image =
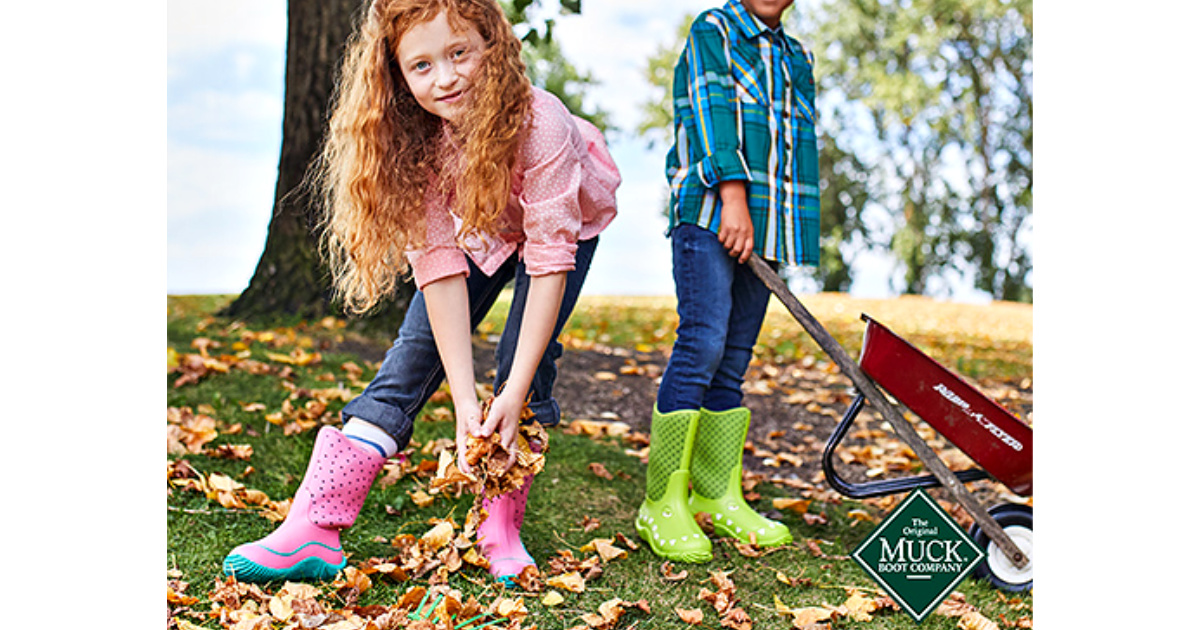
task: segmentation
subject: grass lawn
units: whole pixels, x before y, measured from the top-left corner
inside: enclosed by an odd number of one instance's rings
[[[604,562],[577,592],[547,585],[538,592],[497,588],[484,570],[470,565],[400,581],[366,568],[370,558],[389,558],[398,552],[391,542],[408,533],[419,538],[445,518],[460,527],[474,497],[437,495],[425,502],[430,476],[412,472],[375,484],[355,525],[341,535],[355,571],[317,587],[316,599],[327,615],[322,626],[282,608],[284,584],[263,585],[260,599],[244,594],[232,599],[219,567],[234,546],[267,535],[276,525],[264,516],[273,502],[290,498],[303,476],[319,425],[335,422],[341,406],[369,380],[377,367],[337,349],[347,334],[336,319],[256,328],[210,316],[228,297],[187,296],[168,299],[168,425],[177,451],[168,453],[167,554],[169,624],[182,628],[384,628],[377,613],[395,607],[408,590],[444,580],[465,600],[474,595],[483,605],[511,605],[519,598],[528,614],[518,619],[521,628],[720,628],[719,609],[701,595],[721,590],[713,572],[731,579],[737,604],[757,629],[793,628],[795,617],[779,609],[844,608],[812,628],[918,628],[904,612],[883,607],[857,619],[843,607],[855,591],[871,599],[882,593],[849,556],[882,515],[870,505],[763,483],[752,505],[765,512],[774,498],[812,499],[805,515],[784,509],[783,518],[797,540],[791,545],[751,557],[724,540],[714,543],[714,561],[704,565],[675,565],[672,575],[638,538],[632,523],[643,492],[645,465],[633,454],[635,447],[617,437],[595,438],[552,429],[546,468],[535,480],[522,537],[549,583],[550,559],[569,553],[578,561],[597,555],[587,544],[598,538],[614,540],[627,554]],[[934,351],[934,356],[966,374],[1032,374],[1027,307],[967,307],[922,301],[920,318],[896,311],[904,300],[856,303],[819,295],[805,303],[854,354],[857,349],[857,313],[864,310]],[[567,348],[601,344],[648,349],[668,347],[673,339],[674,313],[671,301],[651,298],[586,298],[563,335]],[[966,603],[999,627],[1031,627],[1033,596],[1004,594],[968,578],[958,588]],[[434,460],[454,434],[449,403],[435,398],[417,421],[409,451],[411,463]],[[781,309],[771,311],[759,351],[766,358],[815,352],[815,347]],[[920,628],[955,629],[964,618],[934,614]],[[612,599],[626,602],[624,615],[602,622]],[[498,332],[503,311],[498,307],[479,332]],[[696,627],[685,622],[675,610],[699,610],[704,616]],[[613,478],[597,476],[593,463],[602,465]],[[649,613],[632,604],[645,599]],[[640,547],[621,543],[621,534]]]

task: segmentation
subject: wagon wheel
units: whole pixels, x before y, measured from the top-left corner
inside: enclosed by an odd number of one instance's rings
[[[988,511],[1030,561],[1022,568],[1017,568],[1007,559],[1003,553],[976,524],[972,524],[969,533],[973,539],[985,552],[985,559],[975,568],[974,578],[989,581],[995,588],[1018,593],[1032,588],[1033,523],[1032,508],[1024,505],[1007,503],[992,507]]]

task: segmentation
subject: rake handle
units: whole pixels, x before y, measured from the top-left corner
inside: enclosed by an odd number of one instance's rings
[[[867,399],[883,416],[901,438],[914,452],[931,472],[1016,567],[1023,568],[1028,560],[998,523],[982,506],[918,434],[892,403],[887,400],[875,384],[841,346],[809,312],[794,295],[775,271],[756,253],[752,253],[748,263],[753,271],[785,306],[792,315]]]

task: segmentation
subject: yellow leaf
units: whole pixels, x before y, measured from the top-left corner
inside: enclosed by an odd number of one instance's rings
[[[561,604],[566,599],[559,593],[553,590],[548,592],[542,600],[543,605],[550,607]]]
[[[617,622],[625,610],[621,605],[623,600],[618,597],[607,601],[601,604],[599,608],[599,612],[606,626],[611,626]]]
[[[240,483],[225,475],[218,473],[212,473],[208,479],[210,487],[219,492],[233,492],[242,487]]]
[[[875,600],[865,598],[856,589],[847,600],[838,610],[857,621],[865,622],[873,620],[870,613],[875,611],[877,607]]]
[[[959,620],[957,627],[962,630],[999,630],[999,626],[993,621],[987,618],[977,611],[972,611],[963,615]]]
[[[454,526],[448,522],[440,522],[427,532],[420,540],[421,546],[426,549],[432,551],[436,551],[450,542],[454,536]]]
[[[583,592],[585,588],[584,580],[578,571],[571,572],[551,577],[546,581],[546,585],[550,587],[559,588],[577,593]]]
[[[593,378],[600,381],[613,381],[617,380],[617,376],[615,373],[608,371],[598,371],[593,374]]]
[[[293,612],[289,604],[282,598],[277,595],[272,597],[268,604],[268,608],[272,616],[276,619],[282,622],[286,622],[292,617]]]
[[[515,599],[503,597],[498,597],[489,608],[490,612],[506,618],[513,619],[522,618],[528,614],[528,610],[525,606],[523,598],[519,598]]]
[[[774,508],[781,510],[790,510],[799,514],[803,514],[807,512],[808,508],[811,503],[811,499],[776,498],[771,501]]]
[[[347,566],[343,571],[344,582],[335,581],[334,586],[348,586],[357,590],[361,593],[365,592],[371,588],[372,584],[371,578],[363,572],[353,567]]]
[[[433,503],[435,499],[422,490],[418,489],[414,492],[410,492],[408,493],[414,504],[422,508],[427,507]]]
[[[793,620],[793,627],[798,628],[803,628],[808,625],[831,619],[832,615],[832,611],[824,608],[816,607],[804,607],[806,608],[794,609],[791,612]]]
[[[604,562],[619,558],[623,558],[627,556],[627,551],[612,544],[612,539],[596,538],[583,546],[580,550],[586,553],[596,552]]]
[[[462,554],[462,561],[475,566],[485,568],[488,566],[488,562],[485,557],[480,554],[474,547],[472,547]]]

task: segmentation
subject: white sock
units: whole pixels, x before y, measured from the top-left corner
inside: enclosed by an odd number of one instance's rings
[[[398,451],[398,445],[392,437],[376,425],[357,418],[351,417],[344,425],[342,429],[343,434],[354,442],[356,446],[367,452],[389,458]]]

